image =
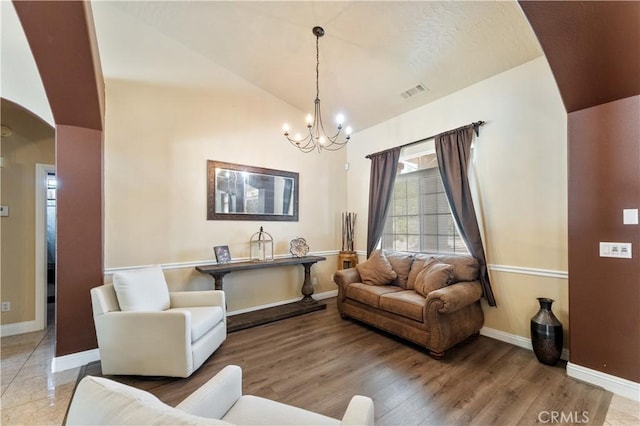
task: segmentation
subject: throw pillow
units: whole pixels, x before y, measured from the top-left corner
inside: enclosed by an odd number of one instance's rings
[[[368,259],[364,262],[357,264],[356,268],[361,278],[362,283],[369,285],[387,285],[398,276],[381,250],[375,250]]]
[[[114,273],[113,278],[113,284],[121,311],[162,311],[170,308],[170,298],[167,284],[160,265],[150,267],[122,271]]]
[[[414,254],[414,259],[408,276],[406,289],[415,289],[415,284],[417,276],[431,259],[433,259],[433,255],[421,253],[416,253],[418,254]]]
[[[453,266],[439,262],[435,259],[431,259],[417,276],[415,283],[415,291],[425,297],[432,291],[442,288],[448,285],[452,277],[453,270]]]
[[[390,285],[395,285],[407,289],[407,282],[410,270],[414,259],[413,254],[405,252],[386,250],[385,249],[384,254],[389,261],[393,270],[397,273],[397,278],[392,281]]]

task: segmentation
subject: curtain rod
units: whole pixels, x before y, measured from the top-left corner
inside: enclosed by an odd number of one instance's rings
[[[481,121],[474,122],[468,125],[464,126],[451,130],[443,132],[418,140],[411,142],[392,148],[367,155],[365,158],[371,158],[371,156],[377,155],[390,150],[398,148],[403,148],[430,140],[434,139],[439,135],[449,133],[466,127],[473,126],[475,132],[478,137],[479,135],[479,127],[485,124],[486,122],[481,120]]]

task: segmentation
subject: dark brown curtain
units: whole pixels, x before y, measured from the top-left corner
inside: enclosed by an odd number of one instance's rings
[[[464,241],[470,253],[480,263],[480,280],[483,290],[483,294],[490,306],[497,306],[492,290],[487,268],[487,264],[471,194],[468,177],[469,160],[475,125],[470,125],[435,136],[435,146],[439,169],[454,219]]]
[[[382,235],[385,221],[388,213],[391,200],[391,196],[395,180],[401,147],[397,147],[389,150],[366,156],[371,160],[370,184],[369,199],[369,210],[367,238],[367,258],[376,247]]]

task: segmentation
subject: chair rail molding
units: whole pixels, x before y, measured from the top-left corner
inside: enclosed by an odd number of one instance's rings
[[[520,274],[538,276],[563,279],[568,279],[568,272],[566,271],[546,269],[525,267],[519,266],[505,265],[489,264],[488,267],[490,271]]]
[[[192,269],[197,266],[210,265],[216,261],[213,259],[184,262],[164,263],[160,265],[163,270],[182,269],[188,268]],[[105,268],[103,273],[106,275],[111,275],[116,272],[142,268],[154,265],[139,265]],[[328,251],[320,251],[307,253],[310,256],[336,256],[340,253],[338,250],[330,250]],[[234,258],[231,263],[250,261],[250,257],[245,257],[241,258]],[[283,254],[279,255],[274,255],[274,258],[288,258],[292,256],[291,254]]]

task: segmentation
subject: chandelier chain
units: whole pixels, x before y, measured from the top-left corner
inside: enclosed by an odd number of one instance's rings
[[[316,99],[319,99],[319,36],[316,36]]]

